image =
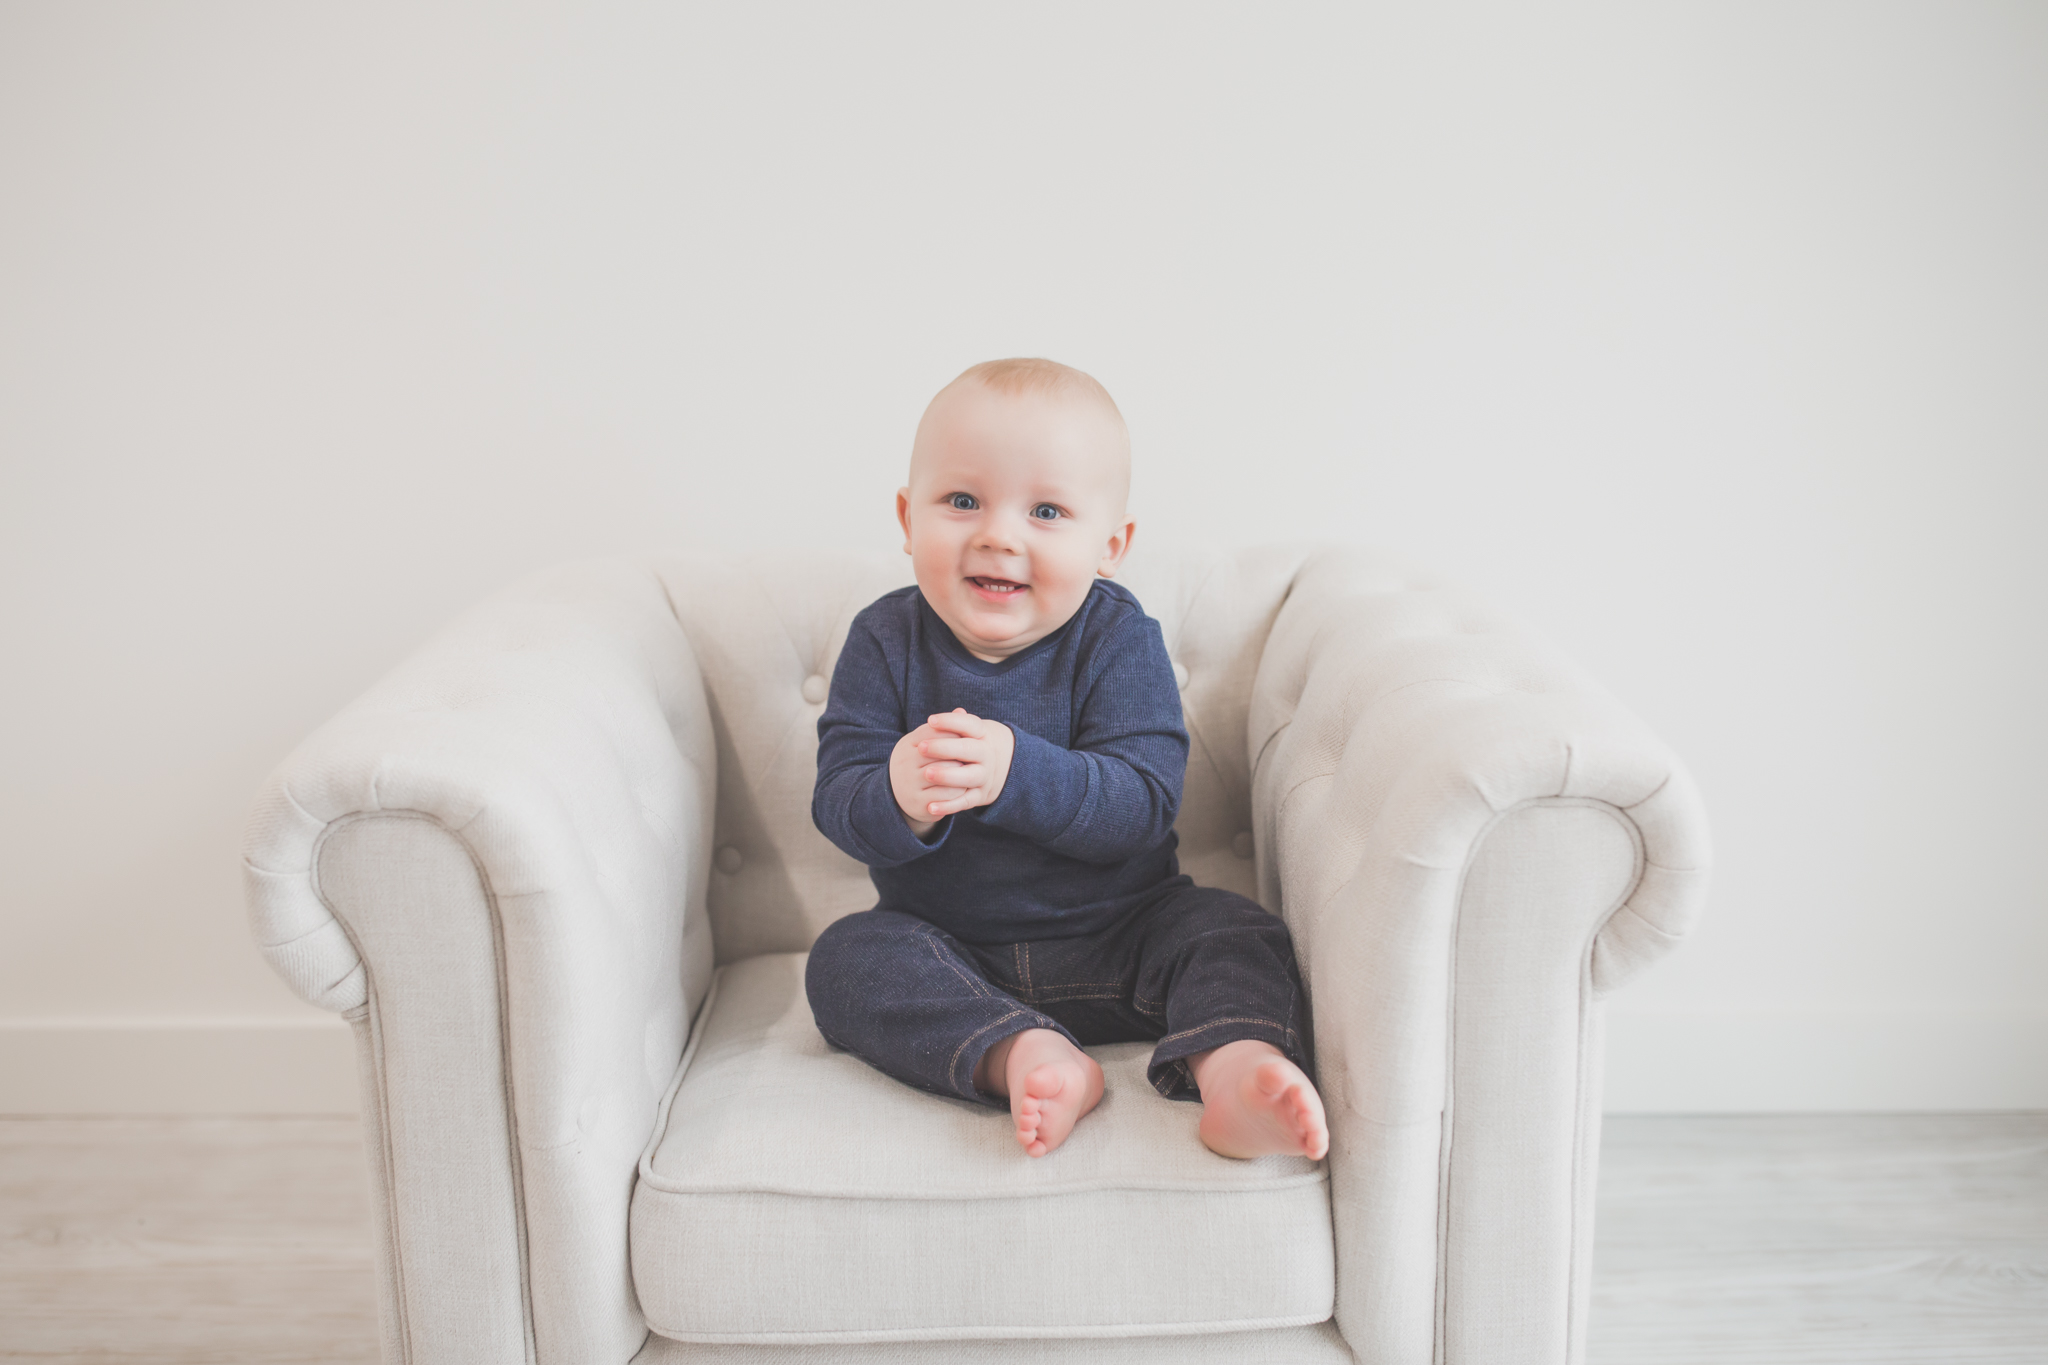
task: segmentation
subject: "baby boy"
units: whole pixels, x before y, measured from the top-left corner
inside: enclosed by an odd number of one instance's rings
[[[1131,545],[1128,430],[1108,393],[1088,375],[1046,360],[1002,360],[972,367],[933,398],[918,428],[897,511],[917,583],[870,604],[852,622],[821,719],[813,820],[835,844],[870,866],[880,904],[830,925],[810,954],[806,990],[822,1035],[888,1074],[920,1088],[1009,1108],[1020,1145],[1034,1158],[1057,1148],[1103,1095],[1103,1073],[1082,1045],[1156,1039],[1148,1079],[1165,1096],[1202,1101],[1201,1141],[1221,1155],[1324,1154],[1328,1138],[1323,1105],[1305,1070],[1303,992],[1286,926],[1252,901],[1179,875],[1174,831],[1188,749],[1174,672],[1158,625],[1112,577]]]

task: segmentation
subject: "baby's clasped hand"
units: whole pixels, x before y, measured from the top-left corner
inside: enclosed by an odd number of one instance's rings
[[[921,730],[927,733],[917,744],[918,753],[928,762],[922,773],[933,786],[952,789],[960,794],[954,800],[932,804],[932,815],[940,817],[995,802],[1004,787],[1015,746],[1014,733],[1003,723],[979,718],[958,707],[952,712],[933,715]]]
[[[993,803],[1001,794],[1015,748],[1014,733],[1003,723],[980,718],[958,708],[951,712],[931,716],[926,724],[904,736],[893,751],[890,767],[892,790],[912,829],[921,835],[946,816]]]

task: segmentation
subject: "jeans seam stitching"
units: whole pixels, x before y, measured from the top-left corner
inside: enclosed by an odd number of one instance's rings
[[[963,980],[978,999],[991,999],[985,983],[974,976],[962,970],[959,964],[949,960],[943,952],[935,934],[931,933],[921,933],[933,953],[934,957]]]
[[[1264,1026],[1289,1037],[1291,1031],[1270,1020],[1245,1017],[1228,1017],[1207,1021],[1197,1026],[1159,1039],[1160,1045],[1193,1036],[1214,1027],[1231,1024],[1248,1024]]]
[[[961,1055],[974,1040],[991,1029],[1013,1018],[1032,1012],[1024,1009],[1015,1009],[987,1024],[961,1041],[949,1062],[948,1071],[949,1079],[954,1079],[956,1091],[959,1087],[957,1077]],[[968,1079],[967,1092],[976,1093],[970,1075]]]

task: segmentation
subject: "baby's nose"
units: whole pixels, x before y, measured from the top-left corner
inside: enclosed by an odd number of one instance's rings
[[[1015,552],[1022,546],[1021,527],[1013,523],[1014,519],[1006,517],[992,517],[981,522],[978,546]]]

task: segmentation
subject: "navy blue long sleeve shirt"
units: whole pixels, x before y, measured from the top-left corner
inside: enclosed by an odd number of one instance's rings
[[[881,908],[908,912],[975,944],[1019,942],[1091,933],[1107,927],[1178,874],[1174,828],[1189,748],[1176,683],[1159,627],[1124,587],[1098,579],[1074,616],[1058,630],[1017,655],[993,664],[970,655],[913,586],[887,594],[856,616],[834,671],[828,703],[820,721],[813,822],[841,849],[870,866]],[[1016,750],[997,801],[944,819],[921,840],[911,831],[891,789],[888,762],[900,738],[936,714],[957,708],[1010,727]]]

